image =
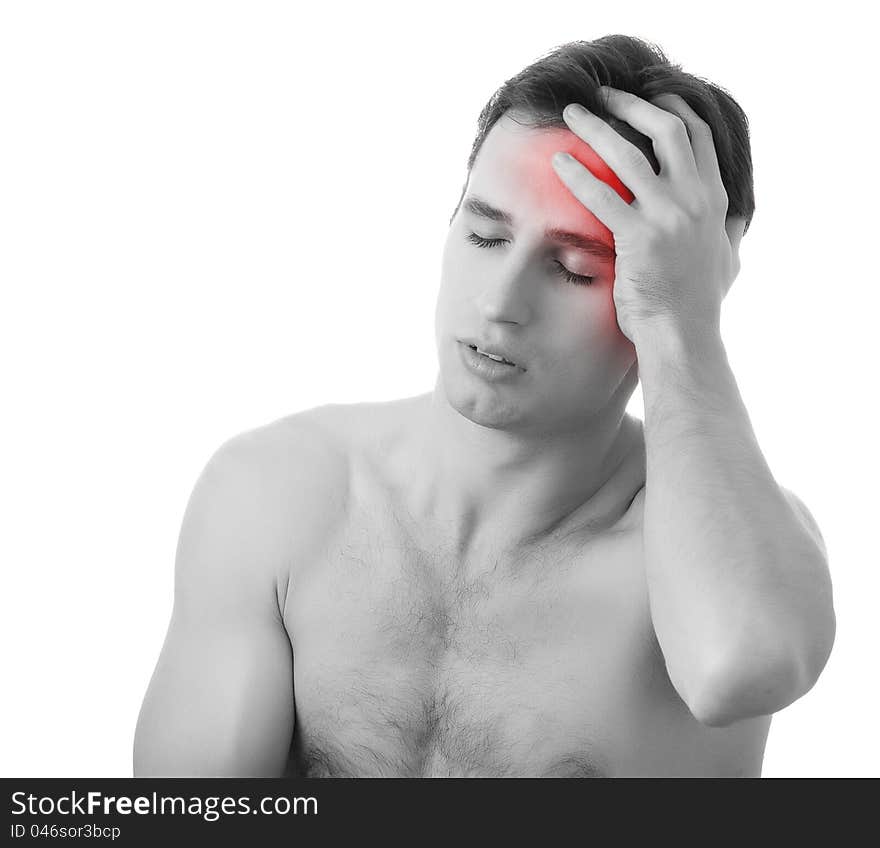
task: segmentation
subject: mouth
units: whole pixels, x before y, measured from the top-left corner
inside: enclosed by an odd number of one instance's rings
[[[484,350],[473,344],[466,345],[472,350],[495,361],[512,366],[516,366],[516,363],[512,362],[501,355],[492,353]]]
[[[473,353],[478,355],[478,361],[490,361],[501,365],[518,369],[525,372],[527,369],[512,358],[512,352],[504,347],[495,344],[487,343],[481,340],[463,338],[458,340],[463,346],[469,348]]]

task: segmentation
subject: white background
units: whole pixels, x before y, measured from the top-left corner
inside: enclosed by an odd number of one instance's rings
[[[878,776],[877,683],[876,424],[870,415],[877,379],[876,149],[873,45],[861,5],[647,3],[498,2],[452,3],[5,2],[0,9],[0,235],[2,394],[2,643],[3,647],[2,772],[4,776],[130,776],[134,723],[171,614],[174,551],[183,511],[196,477],[218,444],[243,430],[318,404],[392,399],[429,391],[436,375],[432,314],[448,220],[460,192],[479,110],[503,81],[559,43],[619,32],[652,39],[686,70],[724,86],[743,105],[751,125],[758,212],[742,246],[742,271],[724,305],[724,340],[760,444],[779,482],[797,492],[816,516],[829,548],[839,629],[833,655],[814,690],[773,719],[764,776]],[[629,411],[643,414],[638,390]]]

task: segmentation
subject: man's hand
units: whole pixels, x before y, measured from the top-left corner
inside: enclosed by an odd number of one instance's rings
[[[720,330],[720,304],[739,271],[738,250],[745,224],[744,218],[727,218],[728,198],[722,182],[710,127],[677,95],[663,93],[649,102],[627,92],[601,87],[609,111],[651,139],[661,172],[655,174],[646,156],[607,123],[577,104],[568,104],[563,116],[572,131],[591,146],[635,197],[628,205],[616,191],[570,155],[554,156],[553,165],[560,178],[576,198],[612,232],[617,250],[613,294],[620,329],[633,343],[642,333],[670,327],[699,335]]]
[[[672,683],[697,720],[712,727],[778,711],[810,690],[827,660],[834,640],[835,620],[827,556],[818,536],[777,483],[759,447],[727,358],[720,334],[720,305],[739,269],[738,250],[745,221],[727,216],[728,198],[721,179],[710,128],[676,95],[659,95],[653,104],[619,90],[607,95],[608,110],[652,139],[660,171],[657,175],[642,152],[594,114],[564,115],[569,127],[615,172],[625,192],[599,179],[577,159],[553,166],[568,190],[614,235],[616,254],[614,298],[619,328],[635,345],[645,408],[646,482],[642,533],[652,621]]]

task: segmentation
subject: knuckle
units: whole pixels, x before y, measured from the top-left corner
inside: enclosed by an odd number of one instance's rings
[[[650,169],[653,172],[645,155],[635,145],[630,145],[623,154],[624,163],[630,170],[639,171],[646,171]]]
[[[664,120],[662,126],[662,131],[667,138],[678,140],[688,140],[689,136],[684,121],[675,115],[670,115],[670,118]]]
[[[597,188],[595,195],[595,204],[601,208],[609,208],[612,203],[612,191],[607,188]]]
[[[695,112],[694,112],[690,122],[691,124],[692,131],[710,139],[713,137],[711,126],[701,117]]]

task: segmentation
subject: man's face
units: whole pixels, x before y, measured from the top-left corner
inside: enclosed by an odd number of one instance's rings
[[[506,114],[491,129],[471,170],[467,190],[451,224],[443,254],[440,289],[434,318],[441,378],[449,403],[464,416],[483,426],[527,432],[555,432],[576,429],[609,404],[612,395],[635,362],[635,348],[618,328],[613,301],[614,258],[612,233],[575,198],[557,176],[550,161],[554,150],[566,150],[594,171],[604,166],[609,180],[617,180],[586,143],[567,129],[532,129],[515,122]],[[468,348],[465,338],[485,348],[501,347],[518,367],[498,366]],[[600,241],[595,253],[547,233],[555,228]],[[503,369],[494,380],[474,371],[467,361]],[[483,203],[510,215],[510,223],[491,219]],[[569,274],[592,277],[590,284],[569,278]],[[490,240],[488,245],[479,246],[480,239]]]

